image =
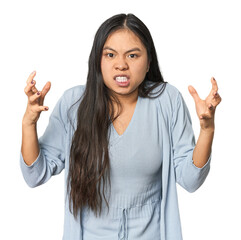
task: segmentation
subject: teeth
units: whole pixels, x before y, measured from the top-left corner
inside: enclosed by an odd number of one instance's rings
[[[127,77],[117,77],[114,79],[118,82],[126,82],[128,80]]]

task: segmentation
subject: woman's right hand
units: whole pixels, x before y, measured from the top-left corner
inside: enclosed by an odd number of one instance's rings
[[[42,111],[47,111],[48,107],[47,106],[43,106],[44,100],[45,97],[49,90],[50,90],[51,84],[50,82],[47,82],[43,88],[42,91],[38,91],[35,85],[36,85],[36,81],[32,79],[36,76],[36,71],[35,71],[30,74],[30,75],[27,80],[27,85],[24,90],[25,93],[28,97],[28,102],[27,106],[26,111],[23,118],[23,123],[28,125],[32,125],[36,124],[39,118]]]

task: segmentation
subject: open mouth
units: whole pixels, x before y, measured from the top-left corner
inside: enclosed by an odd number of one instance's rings
[[[114,78],[115,82],[116,80],[117,85],[121,87],[125,87],[129,86],[130,82],[130,77],[127,75],[116,75]]]
[[[128,78],[125,76],[119,76],[115,78],[116,81],[120,83],[123,83],[128,81]]]
[[[129,86],[130,82],[130,77],[126,75],[118,75],[114,77],[114,79],[116,83],[119,87],[125,87]]]

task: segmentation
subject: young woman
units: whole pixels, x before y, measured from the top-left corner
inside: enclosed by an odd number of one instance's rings
[[[89,70],[86,84],[66,90],[57,103],[50,117],[48,125],[42,137],[37,139],[36,125],[41,112],[49,109],[43,105],[44,99],[50,88],[50,82],[46,83],[42,91],[37,91],[34,71],[28,78],[25,92],[28,97],[28,105],[23,118],[22,127],[21,169],[27,184],[32,188],[47,182],[52,175],[58,174],[65,168],[66,190],[65,219],[63,239],[70,240],[126,239],[135,240],[178,240],[182,239],[177,197],[176,182],[188,191],[193,192],[201,186],[209,172],[211,148],[214,132],[214,118],[215,108],[221,101],[215,79],[211,78],[212,90],[205,100],[200,99],[195,89],[190,86],[189,90],[194,99],[198,116],[200,120],[200,134],[196,145],[194,138],[189,112],[179,91],[174,87],[163,80],[159,67],[153,40],[147,27],[133,14],[120,14],[112,17],[104,22],[97,31],[89,59]]]

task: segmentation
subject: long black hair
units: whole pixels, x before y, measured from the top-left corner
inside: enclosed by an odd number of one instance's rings
[[[146,49],[150,66],[144,80],[138,88],[138,95],[142,97],[147,97],[152,98],[153,91],[157,86],[162,85],[155,97],[161,94],[165,87],[165,83],[160,71],[155,48],[150,32],[143,22],[133,14],[118,14],[106,20],[99,28],[96,33],[89,59],[89,67],[86,86],[77,111],[77,128],[72,139],[67,187],[67,191],[70,196],[70,210],[75,216],[87,205],[97,216],[97,212],[101,215],[102,207],[102,195],[109,209],[108,202],[105,195],[105,190],[107,179],[111,188],[110,175],[110,163],[108,150],[109,140],[108,130],[111,124],[118,116],[114,116],[113,98],[117,102],[121,110],[120,102],[113,96],[104,83],[101,70],[101,60],[103,47],[109,35],[114,32],[120,29],[128,29],[138,36],[141,41],[144,45]]]

